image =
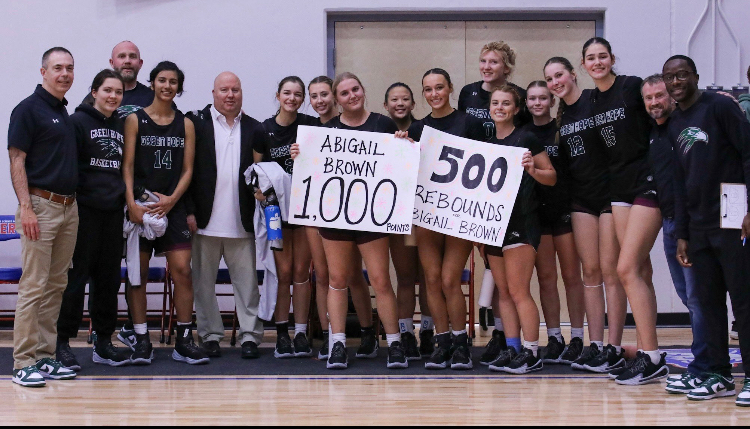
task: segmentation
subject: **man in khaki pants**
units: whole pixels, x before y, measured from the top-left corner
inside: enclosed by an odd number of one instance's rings
[[[72,85],[74,76],[74,59],[66,48],[56,47],[44,52],[41,71],[43,83],[37,87],[32,95],[20,103],[12,112],[9,124],[8,143],[12,183],[19,202],[16,218],[16,229],[21,233],[23,273],[19,283],[14,326],[14,365],[12,382],[23,386],[34,387],[45,387],[45,378],[62,380],[75,378],[76,373],[55,360],[55,351],[57,331],[56,325],[77,236],[78,216],[75,194],[78,179],[76,138],[73,126],[68,117],[65,95]]]

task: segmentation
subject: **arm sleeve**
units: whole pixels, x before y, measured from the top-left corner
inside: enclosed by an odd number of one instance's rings
[[[14,108],[9,122],[8,135],[8,148],[14,147],[26,153],[30,151],[32,145],[34,133],[34,121],[30,110],[19,107]]]
[[[672,143],[673,149],[671,154],[674,158],[673,162],[675,166],[674,170],[675,174],[674,178],[675,218],[675,234],[677,239],[689,240],[689,217],[687,209],[687,193],[685,185],[685,175],[684,170],[679,158],[679,147],[675,142],[670,132],[670,142]]]
[[[737,149],[740,153],[745,182],[748,192],[748,206],[750,209],[750,122],[748,122],[740,108],[731,100],[727,99],[717,104],[717,118],[724,133],[730,144]]]

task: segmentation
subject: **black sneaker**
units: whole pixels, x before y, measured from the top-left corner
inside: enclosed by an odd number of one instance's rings
[[[585,370],[584,365],[590,361],[594,359],[599,355],[601,351],[597,345],[592,343],[589,347],[585,349],[578,359],[574,361],[571,365],[571,369],[581,370]]]
[[[545,349],[545,354],[543,359],[543,363],[550,364],[559,364],[562,355],[566,349],[565,346],[565,341],[562,337],[562,342],[558,340],[555,336],[550,336],[548,339],[548,343]]]
[[[626,371],[615,379],[615,383],[623,385],[640,385],[667,378],[670,373],[665,361],[666,353],[661,353],[661,358],[659,363],[654,365],[647,353],[639,352],[631,367]]]
[[[135,345],[137,340],[135,331],[132,322],[126,322],[121,329],[116,338],[133,351],[135,351]]]
[[[319,360],[328,359],[329,355],[329,335],[328,333],[324,333],[323,338],[323,342],[320,349],[319,348],[318,357]]]
[[[191,328],[187,326],[178,326],[175,341],[175,347],[172,356],[173,360],[190,364],[191,365],[206,364],[210,362],[210,359],[201,347],[197,346],[194,341]]]
[[[629,360],[631,361],[626,361],[626,362],[622,367],[615,369],[611,370],[608,374],[608,377],[613,380],[614,380],[621,375],[631,368],[632,366],[635,362],[635,360]]]
[[[103,364],[115,367],[123,366],[130,364],[130,356],[132,353],[129,349],[125,350],[120,350],[109,340],[102,340],[94,343],[92,360],[95,363]]]
[[[420,346],[420,354],[423,356],[431,356],[435,349],[434,342],[434,330],[420,330],[419,336]]]
[[[446,369],[451,358],[451,343],[448,334],[435,336],[435,345],[434,350],[425,364],[425,369]]]
[[[515,359],[518,354],[514,348],[510,347],[499,354],[496,360],[489,365],[490,371],[497,372],[505,372],[505,368],[509,366],[511,362]]]
[[[454,349],[451,359],[451,370],[468,370],[473,368],[473,363],[470,349],[468,345],[468,334],[462,334],[455,338]]]
[[[260,357],[258,346],[255,342],[247,340],[241,344],[241,359],[256,359]]]
[[[583,339],[577,337],[573,337],[559,358],[557,363],[570,365],[580,358],[584,350]]]
[[[613,345],[607,345],[598,356],[583,365],[583,369],[596,373],[607,373],[616,369],[625,367],[626,363],[623,349],[619,354]]]
[[[280,333],[277,336],[276,347],[274,353],[274,357],[282,359],[287,358],[291,358],[295,356],[294,344],[293,344],[292,340],[288,334]]]
[[[339,341],[334,344],[326,364],[327,369],[346,369],[348,366],[348,358],[347,351],[345,345]]]
[[[525,374],[536,371],[539,371],[543,369],[543,363],[541,359],[535,356],[531,350],[523,348],[519,354],[504,368],[504,371],[513,374]]]
[[[205,353],[208,357],[212,358],[221,357],[221,350],[220,346],[219,341],[212,340],[210,341],[204,341],[202,345]]]
[[[401,343],[397,341],[393,343],[388,347],[387,368],[392,369],[399,369],[408,368],[409,364],[404,350]],[[415,349],[416,347],[416,339],[414,339],[415,343]]]
[[[493,362],[497,360],[498,356],[503,350],[507,349],[506,339],[503,331],[495,330],[492,332],[492,336],[478,362],[482,365],[489,366]]]
[[[154,354],[152,345],[148,334],[144,334],[142,335],[136,334],[136,342],[132,353],[130,359],[131,364],[138,365],[150,365],[152,362]]]
[[[359,359],[372,359],[376,358],[379,348],[379,343],[374,331],[375,330],[369,329],[371,330],[362,331],[361,343],[356,353],[355,357]]]
[[[294,357],[308,357],[312,356],[313,352],[309,342],[305,333],[299,332],[295,337],[293,341],[294,351]]]
[[[422,357],[418,346],[416,337],[413,333],[409,332],[401,333],[401,344],[405,354],[407,360],[412,361],[421,360]]]
[[[56,350],[56,358],[63,366],[76,372],[80,371],[81,367],[74,354],[70,346],[68,341],[62,341],[58,339]]]

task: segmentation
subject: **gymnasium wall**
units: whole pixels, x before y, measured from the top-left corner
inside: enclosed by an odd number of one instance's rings
[[[111,49],[118,41],[129,39],[139,46],[145,63],[140,80],[144,82],[150,69],[161,59],[174,60],[186,73],[186,93],[176,102],[182,111],[200,108],[211,102],[212,79],[222,70],[233,70],[243,80],[245,112],[261,121],[277,111],[274,96],[277,83],[284,75],[296,74],[306,81],[326,72],[326,11],[381,9],[400,12],[442,10],[604,11],[604,35],[613,44],[618,73],[644,76],[660,71],[663,61],[672,54],[687,52],[687,40],[709,0],[464,0],[458,10],[454,1],[381,0],[377,1],[347,0],[289,0],[285,1],[203,0],[4,0],[0,24],[0,38],[3,42],[3,59],[0,63],[0,75],[4,80],[0,102],[0,142],[6,147],[8,121],[12,108],[30,93],[41,80],[39,72],[41,53],[51,46],[63,45],[74,53],[76,64],[76,80],[68,95],[70,113],[86,94],[95,72],[108,66]],[[720,20],[717,26],[717,75],[713,77],[711,15],[699,29],[691,52],[697,63],[703,85],[715,83],[729,87],[737,84],[740,76],[736,50]],[[684,311],[673,293],[661,246],[658,241],[653,253],[660,312]],[[14,214],[17,203],[11,184],[7,156],[0,158],[0,214]],[[746,29],[750,16],[747,0],[722,0],[721,4],[735,32]],[[0,266],[19,265],[19,241],[0,243]],[[742,44],[742,68],[746,71],[750,58],[750,35],[738,34]]]

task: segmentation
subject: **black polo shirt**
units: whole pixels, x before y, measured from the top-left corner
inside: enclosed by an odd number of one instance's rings
[[[77,151],[75,130],[66,110],[67,100],[60,101],[38,84],[34,93],[16,106],[11,114],[8,133],[8,148],[14,147],[26,153],[25,167],[29,187],[39,188],[63,195],[74,195],[78,183]]]

